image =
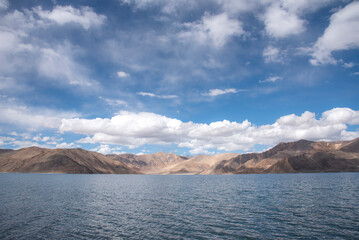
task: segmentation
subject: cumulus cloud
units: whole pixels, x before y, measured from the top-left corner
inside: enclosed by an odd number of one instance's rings
[[[277,121],[272,124],[257,126],[246,120],[242,122],[231,122],[227,120],[213,122],[209,124],[189,122],[183,122],[180,120],[152,113],[140,112],[142,113],[133,113],[124,111],[110,119],[106,118],[86,119],[75,118],[62,120],[60,131],[65,132],[72,132],[89,136],[82,139],[78,142],[85,143],[116,144],[127,146],[132,148],[147,144],[176,144],[180,147],[186,147],[191,149],[191,153],[205,153],[212,150],[229,151],[236,151],[240,150],[247,151],[252,149],[255,144],[273,145],[283,141],[293,141],[301,139],[316,140],[348,140],[359,136],[359,131],[347,131],[348,125],[359,125],[359,112],[348,108],[335,108],[331,110],[323,112],[320,118],[317,120],[315,113],[307,111],[299,116],[293,114],[280,117]]]
[[[110,119],[103,119],[99,118],[93,119],[63,119],[60,129],[61,132],[70,131],[82,134],[90,134],[94,136],[85,138],[81,142],[95,143],[99,142],[106,143],[112,143],[134,147],[146,144],[166,144],[175,140],[180,133],[181,127],[183,123],[179,120],[170,118],[152,113],[148,113],[144,112],[140,113],[133,113],[122,111],[119,115],[115,116]]]
[[[282,38],[290,36],[299,34],[305,31],[305,25],[306,21],[303,19],[306,14],[314,12],[323,7],[329,4],[333,0],[302,0],[298,1],[294,0],[279,0],[275,1],[271,0],[262,0],[255,6],[259,7],[260,6],[264,7],[265,14],[261,17],[265,25],[265,29],[268,34],[273,37],[278,38]]]
[[[105,155],[108,154],[119,154],[124,152],[119,152],[121,149],[121,147],[112,147],[106,144],[101,144],[101,145],[91,150]]]
[[[244,31],[242,27],[242,23],[236,19],[230,19],[226,13],[222,13],[217,15],[210,15],[206,13],[199,22],[195,22],[187,23],[183,25],[186,29],[186,30],[179,33],[179,37],[186,40],[193,41],[203,44],[210,43],[219,48],[225,45],[230,38],[234,36],[240,36],[244,34]]]
[[[139,92],[136,94],[143,96],[151,97],[154,98],[167,99],[171,99],[178,98],[178,96],[176,95],[158,95],[153,93],[147,92]]]
[[[354,1],[342,9],[338,11],[331,16],[329,26],[325,29],[324,33],[316,42],[312,50],[313,51],[312,56],[310,63],[314,65],[327,64],[336,64],[337,60],[332,57],[332,52],[335,51],[352,49],[359,48],[359,32],[358,28],[359,22],[359,1]]]
[[[268,34],[272,36],[277,38],[281,38],[301,33],[304,31],[304,21],[298,17],[296,13],[289,11],[277,4],[274,4],[267,8],[266,12],[264,15],[264,21],[266,30]]]
[[[243,90],[232,88],[228,88],[230,89],[210,89],[209,92],[201,94],[204,96],[208,96],[213,97],[225,94],[234,93],[238,93],[239,91],[243,91]]]
[[[112,151],[109,146],[110,145],[101,145],[97,148],[91,150],[94,151],[96,151],[102,154],[110,154]]]
[[[118,71],[120,72],[117,72],[117,76],[120,78],[123,78],[131,76],[127,73],[122,71]]]
[[[92,26],[98,26],[102,25],[106,18],[104,15],[98,14],[94,12],[92,8],[86,6],[79,8],[75,8],[71,6],[57,6],[51,11],[46,11],[39,7],[33,10],[43,19],[49,20],[54,22],[60,25],[64,25],[66,24],[73,23],[81,25],[84,29],[88,29]]]
[[[269,77],[264,80],[260,80],[259,83],[273,83],[277,81],[281,80],[284,78],[277,76],[273,76]]]

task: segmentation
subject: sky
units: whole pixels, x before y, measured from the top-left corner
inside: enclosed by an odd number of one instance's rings
[[[233,152],[242,153],[263,151],[279,143],[304,139],[318,141],[351,140],[359,136],[359,1],[335,0],[197,0],[97,0],[59,1],[0,0],[0,148],[18,149],[31,146],[50,148],[82,148],[103,153],[128,153],[143,154],[161,151],[187,155]]]

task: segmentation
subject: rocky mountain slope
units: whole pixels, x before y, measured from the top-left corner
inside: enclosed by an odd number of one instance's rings
[[[129,154],[119,154],[121,155],[111,154],[107,155],[108,157],[126,164],[127,165],[132,168],[140,171],[143,173],[151,173],[155,172],[159,169],[162,169],[175,164],[181,163],[187,160],[189,158],[170,153],[158,152],[154,154],[145,154],[141,155]]]
[[[35,147],[20,149],[21,150],[0,151],[0,172],[14,172],[37,173],[78,173],[91,174],[95,173],[114,174],[134,174],[138,172],[132,169],[125,164],[114,160],[101,154],[81,149],[47,149]]]
[[[244,154],[228,160],[225,160],[216,165],[212,170],[212,174],[228,174],[251,173],[280,173],[303,172],[330,172],[353,171],[359,171],[359,139],[355,139],[351,141],[325,142],[315,142],[303,140],[286,143],[281,143],[269,150],[258,154]]]
[[[240,154],[234,153],[221,153],[223,154],[211,155],[197,155],[191,158],[186,161],[180,162],[160,169],[156,169],[150,173],[154,174],[212,174],[214,173],[210,170],[220,162],[224,160],[230,159],[239,155]]]

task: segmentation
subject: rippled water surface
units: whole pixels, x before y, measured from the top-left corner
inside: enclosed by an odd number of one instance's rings
[[[329,173],[327,174],[291,174],[245,175],[189,176],[114,175],[77,175],[55,174],[0,174],[0,239],[155,239],[243,239],[308,238],[312,239],[337,238],[353,239],[359,237],[359,173]]]

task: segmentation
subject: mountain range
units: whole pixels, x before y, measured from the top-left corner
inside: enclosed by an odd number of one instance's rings
[[[132,154],[112,154],[106,155],[82,149],[48,149],[32,147],[17,150],[5,149],[0,149],[0,172],[53,173],[89,173],[117,174],[229,174],[268,173],[293,173],[316,172],[359,172],[359,138],[350,141],[320,142],[301,140],[295,142],[281,143],[270,149],[261,153],[240,154],[236,153],[223,153],[215,155],[198,155],[190,157],[180,156],[173,153],[166,153],[160,152],[153,154],[136,155]]]

